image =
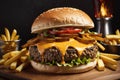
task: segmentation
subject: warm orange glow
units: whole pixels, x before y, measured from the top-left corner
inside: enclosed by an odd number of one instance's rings
[[[109,10],[105,5],[103,2],[101,5],[100,12],[100,16],[103,17],[112,17],[112,15]]]
[[[101,9],[100,10],[101,16],[105,17],[106,15],[107,17],[107,9],[104,4],[103,2],[101,5]]]

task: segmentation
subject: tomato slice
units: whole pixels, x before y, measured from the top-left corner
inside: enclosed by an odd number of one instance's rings
[[[65,29],[55,32],[58,34],[65,34],[63,33],[73,34],[78,33],[82,31],[82,29],[77,29],[67,28],[69,29]]]

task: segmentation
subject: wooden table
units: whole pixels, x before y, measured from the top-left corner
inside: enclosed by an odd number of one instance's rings
[[[116,80],[120,79],[120,62],[119,60],[118,69],[116,71],[112,71],[112,70],[106,68],[105,71],[99,71],[95,69],[92,70],[88,72],[76,74],[53,74],[39,73],[32,68],[31,66],[19,73],[14,73],[8,70],[0,68],[0,72],[3,73],[7,74],[11,74],[13,78],[15,75],[15,77],[17,76],[25,78],[32,80],[113,80],[118,79]]]

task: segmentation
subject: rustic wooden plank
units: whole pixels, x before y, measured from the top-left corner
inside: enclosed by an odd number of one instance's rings
[[[17,76],[27,78],[33,80],[49,80],[47,79],[52,80],[94,80],[92,79],[97,80],[107,80],[118,79],[119,78],[120,80],[120,62],[119,60],[118,69],[115,71],[113,71],[107,68],[106,67],[105,71],[99,71],[95,69],[92,70],[84,73],[74,74],[53,74],[41,73],[36,71],[31,67],[30,67],[19,73],[14,73],[5,69],[0,69],[0,71],[7,72],[5,73],[13,74]]]

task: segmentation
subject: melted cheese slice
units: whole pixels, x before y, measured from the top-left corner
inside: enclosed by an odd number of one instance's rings
[[[45,42],[41,42],[37,44],[36,44],[38,48],[38,50],[39,50],[41,55],[43,55],[45,49],[49,48],[53,46],[54,46],[60,50],[63,56],[64,56],[67,49],[67,48],[71,46],[72,47],[74,47],[78,52],[80,56],[81,54],[85,48],[87,48],[93,46],[93,44],[92,43],[88,44],[85,44],[76,40],[72,38],[70,38],[69,41],[57,42],[50,42],[52,43]]]

